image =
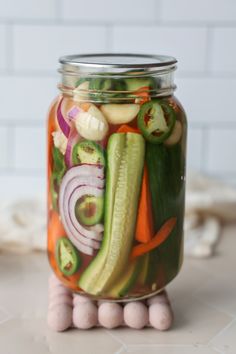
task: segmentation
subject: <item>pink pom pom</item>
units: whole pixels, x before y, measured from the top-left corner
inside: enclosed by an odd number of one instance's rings
[[[111,328],[115,328],[119,326],[123,323],[123,310],[121,306],[119,304],[115,303],[104,302],[100,304],[98,311],[98,318],[99,322],[103,327],[111,329]]]
[[[53,330],[59,332],[64,331],[69,328],[72,324],[72,310],[71,306],[65,305],[59,305],[54,307],[48,311],[48,319],[47,317],[48,326]]]
[[[57,285],[61,285],[62,284],[61,282],[54,273],[52,273],[49,278],[49,286]]]
[[[55,296],[50,299],[49,304],[49,309],[53,308],[54,306],[63,305],[67,305],[72,307],[73,306],[72,297],[71,295],[59,295],[58,297],[57,293]]]
[[[155,328],[162,331],[169,329],[171,327],[173,320],[173,314],[171,308],[168,304],[156,302],[149,307],[149,320],[151,325]]]
[[[149,306],[155,303],[162,303],[169,304],[169,300],[167,296],[166,292],[163,292],[159,294],[148,299],[147,298],[147,303]]]
[[[57,296],[65,296],[63,295],[71,296],[71,292],[66,288],[61,286],[53,289],[51,289],[49,291],[49,299],[54,298]]]
[[[131,302],[127,304],[126,304],[124,308],[124,320],[127,325],[128,326],[132,328],[139,329],[143,328],[144,327],[148,324],[148,311],[146,306],[141,302]]]
[[[74,306],[75,306],[80,303],[85,303],[90,302],[88,303],[93,303],[93,301],[88,297],[82,295],[76,294],[74,294],[73,297],[73,302]]]
[[[73,322],[75,326],[76,327],[82,329],[88,329],[93,327],[97,325],[98,317],[97,308],[94,304],[89,302],[84,302],[86,303],[76,303],[78,304],[74,307],[73,314]]]

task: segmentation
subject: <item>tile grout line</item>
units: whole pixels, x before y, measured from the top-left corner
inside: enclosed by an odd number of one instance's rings
[[[127,351],[124,345],[122,345],[122,346],[119,350],[114,353],[115,354],[121,354],[125,352],[123,351],[127,352]]]
[[[112,335],[111,331],[104,329],[105,333],[106,333],[111,337],[117,342],[121,344],[124,348],[125,349],[127,349],[127,347],[126,343],[121,340],[113,334]]]
[[[163,344],[131,344],[127,345],[127,349],[129,349],[136,348],[137,346],[142,348],[142,347],[155,348],[164,347],[171,348],[175,347],[180,348],[193,348],[193,347],[195,344],[181,344],[177,343],[175,344],[161,343]],[[197,344],[196,343],[197,347],[201,348],[202,347],[206,345],[204,344]],[[159,332],[157,329],[156,331],[159,333]]]
[[[210,348],[208,345],[209,348],[213,349],[216,353],[221,354],[226,354],[225,351],[222,351],[218,348],[216,346],[210,345]]]
[[[157,27],[184,28],[199,28],[208,27],[212,29],[217,28],[236,28],[236,21],[190,21],[180,21],[164,20],[160,17],[155,20],[142,20],[140,23],[140,20],[132,20],[132,15],[129,20],[118,20],[117,19],[115,23],[114,20],[106,21],[107,20],[96,21],[88,19],[81,19],[61,18],[62,9],[60,4],[60,8],[55,10],[56,17],[46,19],[42,17],[36,18],[16,18],[4,17],[0,18],[0,24],[6,24],[10,20],[16,25],[54,25],[58,23],[57,19],[58,20],[63,20],[59,23],[66,26],[69,25],[73,25],[80,24],[84,26],[94,25],[99,26],[110,24],[113,24],[118,27],[121,26],[130,27],[137,26]],[[159,7],[155,6],[159,10],[161,7],[160,2],[156,1]],[[59,2],[62,0],[56,0]]]
[[[218,312],[220,312],[226,316],[231,320],[230,323],[234,321],[235,319],[235,315],[224,310],[220,308],[217,308],[217,306],[213,305],[207,301],[199,298],[198,295],[197,296],[199,290],[195,291],[197,292],[192,293],[192,297],[194,298],[201,303],[205,304],[206,305],[212,309]],[[226,326],[227,327],[229,324],[226,325]]]
[[[235,316],[229,324],[228,324],[222,329],[212,338],[211,338],[207,344],[211,344],[214,339],[221,335],[234,324],[234,321],[236,324],[236,320]]]

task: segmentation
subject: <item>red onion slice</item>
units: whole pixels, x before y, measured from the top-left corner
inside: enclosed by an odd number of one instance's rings
[[[90,178],[91,177],[96,177],[101,179],[104,178],[104,169],[102,165],[88,164],[81,164],[76,166],[75,166],[68,170],[66,173],[67,178],[63,180],[62,179],[61,189],[63,190],[68,182],[70,180],[74,178],[75,177],[80,177],[85,176]]]
[[[86,227],[80,224],[75,215],[75,207],[78,200],[85,195],[92,195],[99,197],[103,195],[104,191],[104,171],[102,167],[98,165],[81,164],[70,169],[64,176],[60,187],[59,198],[59,207],[61,218],[67,234],[72,243],[82,252],[86,254],[92,255],[94,251],[100,247],[100,242],[102,239],[103,225],[98,224],[90,227]]]
[[[104,229],[104,225],[102,224],[97,224],[92,226],[91,225],[90,230],[95,231],[100,234],[101,233],[103,233]]]
[[[75,120],[76,117],[79,112],[83,111],[82,109],[76,106],[71,107],[73,108],[67,113],[69,114],[67,114],[70,121]]]
[[[65,162],[68,168],[70,168],[73,166],[72,155],[73,149],[75,145],[78,141],[79,140],[79,136],[76,129],[73,126],[70,131],[68,139],[67,144],[65,155]]]
[[[71,222],[75,230],[88,239],[92,239],[100,241],[102,240],[102,234],[90,229],[88,232],[87,229],[83,230],[75,215],[75,210],[76,202],[82,197],[87,195],[91,195],[97,197],[102,197],[104,193],[104,191],[97,188],[98,187],[90,186],[80,186],[71,194],[68,205],[69,209],[69,214]]]
[[[93,248],[82,243],[78,238],[74,238],[73,236],[69,236],[70,235],[70,231],[66,225],[64,225],[65,230],[71,242],[73,243],[75,247],[83,253],[92,256],[94,254],[94,250]]]
[[[102,187],[104,182],[98,179],[96,180],[98,181],[91,184],[90,185],[92,178],[90,175],[88,178],[87,176],[87,184],[86,182],[86,178],[75,178],[70,181],[67,185],[65,191],[63,195],[60,193],[60,197],[64,199],[64,204],[70,208],[71,204],[71,199],[75,192],[77,196],[77,197],[76,201],[85,195],[90,195],[101,196],[103,195],[103,191]],[[76,230],[78,232],[83,236],[88,238],[97,240],[101,240],[101,232],[96,231],[92,229],[90,228],[92,227],[85,227],[79,224],[78,221],[76,222],[77,219],[73,219]],[[88,188],[86,189],[87,193],[82,194],[78,192],[78,188],[82,187],[86,187],[86,184]],[[74,212],[75,211],[71,210],[70,211],[74,213]]]
[[[63,98],[62,98],[58,105],[57,110],[57,120],[60,128],[64,135],[68,138],[70,133],[70,125],[68,124],[61,111],[61,109]]]

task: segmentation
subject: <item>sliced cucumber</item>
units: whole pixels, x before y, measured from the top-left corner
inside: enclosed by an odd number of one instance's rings
[[[108,296],[111,297],[116,298],[123,297],[129,293],[136,283],[137,280],[140,274],[142,268],[143,260],[142,258],[138,258],[130,264],[128,265],[127,270],[125,270],[121,277],[117,280],[115,286],[112,286],[111,290],[107,292]]]
[[[89,293],[91,289],[95,283],[103,269],[106,260],[106,256],[109,250],[112,219],[113,208],[115,196],[115,189],[117,182],[118,177],[118,173],[121,161],[122,153],[125,147],[126,140],[124,134],[121,134],[118,140],[114,134],[110,136],[108,143],[107,150],[109,152],[107,158],[106,188],[105,197],[105,208],[104,212],[105,216],[104,224],[105,230],[104,235],[99,253],[97,255],[82,274],[79,281],[79,286],[87,292]]]
[[[149,265],[149,261],[150,253],[148,253],[143,256],[143,262],[141,271],[139,276],[139,280],[140,284],[145,285],[148,283],[148,275]]]
[[[106,183],[107,187],[105,198],[105,227],[103,243],[97,256],[90,264],[83,274],[79,282],[79,286],[89,294],[106,296],[107,289],[111,289],[112,286],[122,273],[127,264],[134,237],[135,226],[142,174],[144,162],[145,142],[141,135],[133,133],[122,133],[118,134],[113,134],[109,140],[108,147],[108,162],[107,179]]]
[[[163,144],[158,145],[146,143],[146,160],[147,164],[152,203],[153,217],[155,233],[159,230],[163,223],[173,216],[177,217],[177,224],[173,231],[166,241],[157,249],[150,252],[150,262],[148,279],[150,284],[154,281],[159,281],[159,287],[163,286],[175,276],[180,266],[180,255],[182,242],[183,228],[184,204],[184,200],[185,184],[184,180],[185,170],[185,161],[180,143],[168,147]]]

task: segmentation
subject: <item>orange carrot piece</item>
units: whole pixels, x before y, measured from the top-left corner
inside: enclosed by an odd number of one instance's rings
[[[167,238],[169,236],[176,224],[177,219],[176,217],[172,217],[165,222],[160,229],[156,234],[151,240],[151,241],[145,244],[141,244],[134,246],[134,247],[131,252],[131,259],[133,259],[146,253],[161,245]]]
[[[140,97],[139,102],[141,104],[145,103],[145,102],[149,101],[149,92],[150,88],[149,86],[145,86],[140,88],[136,91],[135,90],[135,95],[139,97]]]
[[[139,203],[137,220],[136,227],[135,239],[140,242],[145,243],[149,242],[153,236],[154,232],[153,227],[153,223],[151,210],[151,199],[149,187],[148,182],[148,172],[147,167],[145,164],[144,169],[144,170],[141,189],[140,199]]]
[[[84,111],[88,111],[91,105],[91,103],[87,102],[83,102],[85,103],[81,103],[80,106]]]
[[[127,133],[129,132],[136,133],[140,134],[140,132],[138,128],[135,128],[125,124],[121,126],[120,126],[117,131],[117,133]]]
[[[59,214],[55,211],[53,210],[49,213],[48,218],[48,250],[54,252],[57,239],[61,237],[66,235],[66,233],[60,219]]]
[[[49,111],[48,115],[48,119],[47,142],[47,154],[48,158],[47,159],[47,165],[48,183],[47,188],[48,192],[48,196],[47,200],[48,206],[48,210],[50,210],[52,204],[52,200],[50,190],[50,182],[52,171],[52,153],[53,139],[52,134],[56,129],[55,115],[56,113],[57,100],[54,100]]]

